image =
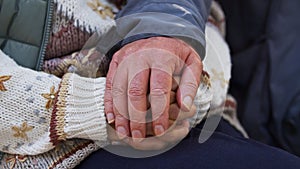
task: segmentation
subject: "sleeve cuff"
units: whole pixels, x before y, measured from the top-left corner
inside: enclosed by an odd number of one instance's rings
[[[201,75],[201,82],[194,100],[194,103],[196,107],[196,112],[197,112],[194,117],[190,119],[190,124],[193,128],[194,127],[200,123],[207,115],[208,112],[211,107],[211,102],[213,98],[213,95],[211,85],[211,80],[208,73],[204,71],[203,71]]]
[[[57,96],[57,101],[52,115],[51,122],[51,139],[54,143],[57,141],[75,138],[87,139],[105,143],[108,142],[106,124],[106,120],[104,110],[104,101],[105,82],[105,78],[100,78],[94,79],[81,77],[75,74],[66,74],[63,78],[61,83],[59,92]]]

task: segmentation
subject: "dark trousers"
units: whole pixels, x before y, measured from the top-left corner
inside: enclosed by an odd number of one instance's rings
[[[209,140],[202,144],[199,144],[198,140],[203,124],[198,125],[197,127],[191,130],[190,134],[175,147],[165,153],[155,156],[141,159],[121,157],[103,150],[102,149],[94,153],[82,162],[76,169],[300,169],[300,158],[279,149],[268,146],[249,139],[245,139],[232,127],[226,121],[222,120],[217,129]],[[120,149],[125,148],[120,146]]]

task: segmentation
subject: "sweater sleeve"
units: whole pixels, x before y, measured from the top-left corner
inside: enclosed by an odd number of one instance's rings
[[[98,142],[103,146],[107,145],[107,139],[106,120],[104,114],[103,98],[105,86],[105,78],[92,79],[84,78],[74,74],[67,74],[61,79],[42,72],[38,72],[18,66],[18,65],[0,51],[0,144],[0,151],[11,154],[30,155],[34,155],[46,152],[50,150],[60,141],[73,138],[77,138],[94,140]]]
[[[107,52],[110,57],[123,46],[129,43],[140,39],[158,36],[164,36],[178,38],[184,41],[193,47],[198,54],[203,59],[205,55],[205,25],[208,17],[211,1],[212,0],[186,0],[182,1],[174,0],[149,0],[145,1],[133,0],[127,0],[127,3],[117,16],[116,22],[116,26],[111,29],[107,34],[102,43],[106,45],[106,50],[102,51]]]

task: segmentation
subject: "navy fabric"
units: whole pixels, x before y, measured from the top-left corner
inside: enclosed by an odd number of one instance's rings
[[[127,3],[125,7],[118,14],[116,19],[133,14],[137,13],[154,12],[171,14],[184,19],[188,21],[192,24],[197,26],[204,32],[207,17],[208,17],[211,0],[187,0],[183,1],[173,0],[149,0],[145,1],[135,0],[127,0]],[[180,7],[188,11],[189,13],[183,11]]]
[[[216,131],[208,141],[202,144],[198,144],[198,138],[201,131],[202,124],[193,129],[187,137],[179,144],[177,146],[163,154],[152,157],[140,159],[127,158],[118,156],[105,151],[106,150],[100,150],[94,153],[80,164],[76,169],[139,169],[143,168],[152,169],[227,169],[288,169],[296,169],[300,168],[300,159],[297,157],[281,150],[264,145],[251,140],[242,138],[240,134],[225,121],[222,120]]]
[[[239,118],[249,134],[253,138],[268,144],[280,147],[293,153],[300,156],[300,68],[300,15],[299,10],[300,4],[300,0],[263,0],[265,1],[249,0],[238,1],[234,0],[219,0],[225,10],[227,25],[227,40],[231,49],[233,66],[232,77],[230,91],[238,101],[238,112]]]
[[[180,27],[187,27],[187,25],[194,25],[196,29],[203,33],[203,37],[198,37],[198,34],[194,35],[193,39],[187,36],[187,33],[181,32],[176,38],[183,40],[192,46],[199,54],[202,59],[204,58],[205,54],[205,37],[204,39],[205,26],[209,12],[210,5],[212,0],[187,0],[183,1],[173,0],[149,0],[145,1],[135,0],[127,0],[127,2],[123,9],[119,12],[116,18],[117,19],[124,17],[131,21],[134,20],[134,14],[139,14],[143,13],[152,12],[164,14],[169,14],[178,18],[182,19],[187,22],[183,24],[181,23],[177,25],[168,25],[168,24],[161,26],[161,29],[165,29],[168,31],[172,29],[180,29]],[[132,37],[126,37],[116,44],[106,53],[109,58],[111,58],[115,52],[125,45],[132,42],[137,40],[142,39],[148,38],[156,36],[169,36],[165,34],[157,33],[157,30],[151,26],[151,31],[148,33],[144,33],[134,32],[137,34]],[[133,26],[140,27],[138,26],[144,25],[136,21]],[[158,21],[164,22],[166,18],[160,17]],[[118,29],[124,29],[121,27],[125,25],[120,24],[117,26],[121,28]],[[197,47],[193,46],[192,43],[197,43]],[[188,28],[185,29],[190,32],[194,32]],[[201,43],[193,42],[191,41],[198,41]],[[201,45],[201,50],[197,49],[200,48]],[[157,24],[156,22],[152,24]]]

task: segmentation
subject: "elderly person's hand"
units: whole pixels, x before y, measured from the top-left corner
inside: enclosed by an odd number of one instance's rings
[[[134,148],[140,150],[161,150],[167,147],[174,145],[184,138],[188,134],[190,127],[190,123],[188,119],[194,116],[196,112],[196,108],[194,104],[189,112],[182,112],[176,102],[176,97],[174,92],[172,90],[170,99],[169,120],[169,125],[171,126],[163,135],[159,136],[155,136],[152,129],[152,123],[146,123],[146,138],[136,141],[128,136],[126,139],[122,140],[118,137],[113,123],[110,127],[108,124],[108,130],[109,140],[112,141],[113,145],[129,145]]]
[[[146,128],[147,120],[149,116],[147,110],[150,106],[151,112],[150,118],[155,136],[163,135],[169,127],[170,96],[171,94],[173,76],[182,76],[178,88],[176,91],[176,100],[178,104],[178,108],[189,113],[192,107],[194,98],[196,94],[200,81],[200,77],[202,69],[202,62],[196,52],[188,45],[182,41],[177,39],[164,37],[154,37],[136,41],[125,46],[116,53],[112,59],[107,77],[105,97],[105,112],[109,123],[115,122],[115,127],[120,138],[124,138],[130,136],[135,139],[145,138],[147,133]],[[150,96],[150,105],[147,104],[148,101],[147,96],[148,92]]]

